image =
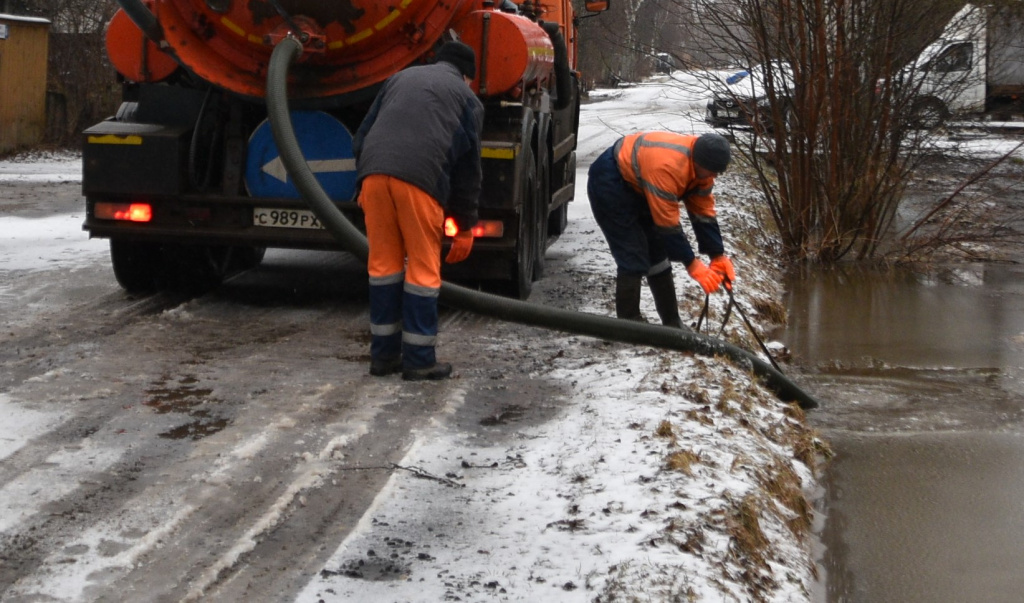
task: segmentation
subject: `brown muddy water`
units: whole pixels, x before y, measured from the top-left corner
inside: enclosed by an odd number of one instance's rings
[[[823,510],[822,584],[814,599],[830,603],[925,602],[929,603],[1016,602],[1024,600],[1024,266],[976,264],[925,275],[857,270],[810,271],[791,277],[788,287],[789,324],[774,337],[787,345],[800,369],[792,377],[824,403],[808,417],[830,442],[836,454],[827,471]]]

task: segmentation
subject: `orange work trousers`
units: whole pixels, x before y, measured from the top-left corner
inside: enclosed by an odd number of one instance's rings
[[[368,270],[370,277],[383,277],[406,271],[405,281],[417,286],[436,289],[441,287],[441,257],[444,211],[430,195],[413,185],[391,176],[377,174],[365,177],[362,181],[359,204],[364,213],[369,249]]]
[[[438,328],[437,300],[441,285],[441,248],[444,211],[430,195],[417,187],[394,177],[383,175],[370,175],[362,180],[359,202],[364,214],[369,247],[368,268],[370,287],[371,359],[390,361],[401,356],[404,368],[424,368],[435,365],[435,347]]]

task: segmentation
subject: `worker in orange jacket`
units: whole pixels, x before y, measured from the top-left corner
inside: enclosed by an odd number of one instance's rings
[[[607,241],[617,266],[615,301],[617,317],[629,320],[643,320],[640,310],[641,280],[646,277],[660,318],[665,325],[682,329],[670,262],[683,262],[690,276],[709,294],[717,291],[725,278],[727,287],[736,279],[733,264],[725,254],[712,192],[715,177],[726,169],[731,159],[729,142],[719,134],[685,135],[668,132],[642,132],[623,137],[594,161],[589,171],[588,194],[593,214]],[[698,244],[698,252],[710,256],[710,267],[696,256],[681,226],[681,208],[686,210]]]
[[[368,270],[370,283],[371,375],[384,376],[401,371],[404,380],[439,380],[451,376],[452,364],[436,362],[435,350],[438,328],[437,302],[441,286],[442,231],[447,213],[459,230],[444,261],[454,264],[467,258],[473,245],[472,227],[476,224],[482,180],[480,139],[484,108],[469,86],[476,73],[476,55],[470,46],[457,42],[449,42],[440,47],[435,64],[410,67],[390,77],[381,88],[352,142],[360,191],[358,202],[364,214],[369,249]]]

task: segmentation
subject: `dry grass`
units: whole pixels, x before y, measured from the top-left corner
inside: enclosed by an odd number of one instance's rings
[[[733,550],[745,565],[750,564],[759,567],[767,567],[765,555],[769,545],[769,541],[761,528],[759,519],[760,509],[757,497],[750,493],[735,505],[728,519],[727,529],[731,537]]]
[[[693,465],[700,461],[699,456],[691,451],[682,450],[670,453],[666,460],[666,467],[671,470],[681,472],[689,476],[693,475]]]
[[[797,403],[790,403],[785,406],[784,413],[789,417],[801,424],[806,424],[806,413]]]
[[[777,462],[770,466],[766,471],[757,473],[758,482],[763,491],[794,514],[789,517],[781,517],[789,529],[802,542],[810,531],[812,520],[812,508],[805,495],[802,488],[802,482],[795,472],[787,465]]]
[[[671,444],[676,444],[676,437],[671,423],[667,420],[662,420],[659,424],[655,431],[655,435],[660,438],[669,439]]]
[[[786,325],[788,318],[788,314],[786,306],[781,302],[777,300],[772,300],[756,299],[751,302],[756,312],[768,322],[777,325]]]
[[[637,562],[626,561],[610,567],[607,582],[603,590],[590,599],[596,603],[648,603],[652,601],[663,601],[675,603],[696,603],[701,600],[690,583],[691,578],[682,572],[678,572],[666,567]],[[594,590],[591,577],[587,576],[584,586],[590,590]],[[548,597],[554,600],[558,598],[556,594]]]
[[[731,380],[724,383],[724,387],[715,404],[715,409],[726,417],[733,416],[737,410],[736,405],[742,403],[743,399],[739,394]]]
[[[761,506],[756,495],[750,494],[735,504],[727,519],[727,529],[729,533],[731,551],[737,562],[743,569],[743,580],[753,601],[767,601],[767,595],[776,586],[770,575],[767,557],[770,552],[770,543],[761,527],[759,518]]]
[[[814,430],[807,428],[798,431],[795,435],[792,445],[794,457],[809,467],[814,475],[818,476],[820,468],[823,462],[831,458],[834,454],[828,443]]]
[[[684,398],[698,405],[706,407],[710,407],[712,401],[710,396],[704,388],[700,386],[695,382],[691,382],[685,391],[681,392]]]
[[[714,426],[714,420],[710,417],[703,410],[699,412],[695,408],[687,411],[685,415],[687,420],[701,424],[705,426]]]

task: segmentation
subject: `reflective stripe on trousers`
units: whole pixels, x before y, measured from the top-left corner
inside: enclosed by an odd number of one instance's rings
[[[434,348],[438,329],[437,300],[440,289],[441,243],[443,220],[443,210],[435,200],[419,188],[398,179],[384,175],[370,175],[362,180],[359,203],[364,212],[369,246],[368,270],[370,279],[371,357],[375,359],[397,357],[401,352],[405,368],[420,368],[432,366],[435,362]]]

